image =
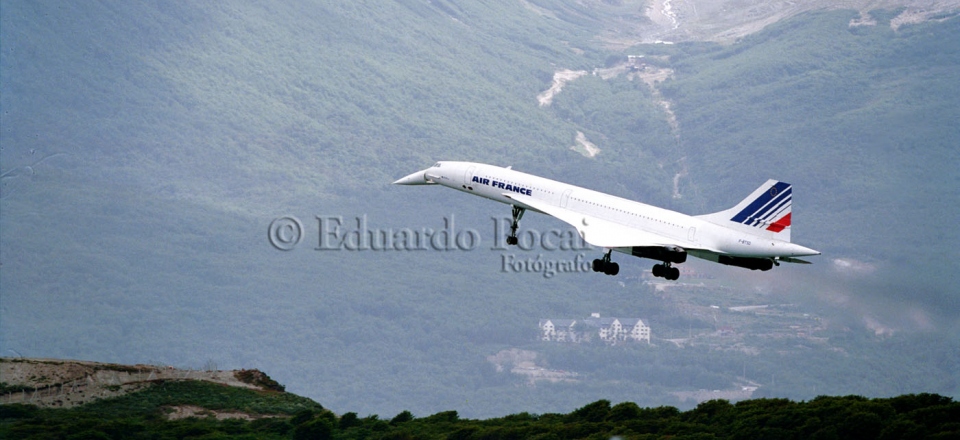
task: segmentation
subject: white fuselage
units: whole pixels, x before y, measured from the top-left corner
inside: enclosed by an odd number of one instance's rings
[[[422,179],[427,183],[434,183],[507,204],[518,204],[503,194],[516,193],[534,198],[553,206],[611,222],[667,238],[675,245],[683,248],[691,255],[715,261],[717,255],[756,258],[792,257],[819,254],[819,252],[785,241],[767,238],[726,227],[692,216],[572,185],[500,167],[480,163],[462,162],[442,162],[422,172],[422,177],[417,172],[396,182],[403,183],[405,179]],[[611,248],[629,254],[630,248]]]

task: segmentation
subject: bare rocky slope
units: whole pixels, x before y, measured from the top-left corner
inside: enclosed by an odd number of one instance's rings
[[[45,407],[68,408],[105,398],[115,397],[143,389],[159,382],[173,380],[198,380],[251,389],[283,391],[283,387],[258,370],[218,370],[214,367],[202,369],[185,369],[156,365],[125,365],[85,361],[48,359],[10,358],[0,358],[0,404],[24,403]]]
[[[892,27],[929,20],[943,13],[957,10],[960,6],[960,0],[875,0],[801,1],[733,0],[627,0],[619,2],[621,12],[610,20],[600,38],[612,47],[626,48],[640,43],[700,41],[732,42],[783,19],[808,11],[826,9],[851,9],[860,11],[864,16],[864,20],[870,22],[869,11],[880,9],[894,10],[902,9],[901,15],[890,23]]]

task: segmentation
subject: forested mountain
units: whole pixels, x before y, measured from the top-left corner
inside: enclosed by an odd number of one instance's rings
[[[73,4],[7,1],[0,8],[0,345],[3,355],[196,365],[215,360],[221,367],[266,369],[289,390],[309,397],[338,413],[423,415],[454,409],[466,417],[569,411],[600,399],[692,408],[701,392],[753,389],[753,395],[807,399],[823,394],[889,395],[926,392],[958,396],[960,360],[955,219],[960,218],[960,105],[960,19],[948,12],[892,27],[904,9],[816,12],[797,15],[731,44],[696,42],[611,47],[604,23],[630,4],[526,1],[484,4],[406,0],[390,2],[312,2],[293,5],[252,5],[173,2]],[[729,208],[769,177],[795,184],[794,240],[825,253],[810,266],[785,265],[765,274],[690,261],[694,273],[672,287],[645,283],[651,261],[622,257],[619,278],[587,273],[546,275],[504,270],[505,258],[558,260],[593,259],[600,251],[491,250],[507,207],[435,188],[390,187],[389,182],[444,158],[499,164],[693,214]],[[479,231],[482,243],[468,251],[321,251],[322,223],[339,215],[343,230],[421,228]],[[594,313],[644,319],[653,329],[652,345],[556,344],[538,340],[540,318],[583,318]],[[575,374],[553,383],[498,369],[497,353],[535,353],[534,368]],[[293,215],[303,224],[303,240],[290,251],[276,250],[267,238],[272,220]],[[542,106],[538,98],[562,71],[582,72]],[[561,223],[530,213],[521,225],[526,229],[563,229]],[[572,148],[581,137],[600,151],[591,158]],[[763,304],[770,312],[740,312]]]

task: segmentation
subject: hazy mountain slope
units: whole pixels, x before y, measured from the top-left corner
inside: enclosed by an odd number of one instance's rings
[[[569,83],[551,108],[591,132],[591,137],[605,139],[606,151],[632,163],[655,162],[676,179],[679,198],[670,199],[670,185],[663,175],[646,174],[645,193],[633,195],[630,187],[610,190],[696,214],[722,210],[767,178],[778,178],[796,184],[794,239],[824,252],[826,260],[859,261],[876,272],[850,285],[818,286],[823,290],[857,291],[858,302],[885,316],[897,315],[905,302],[957,325],[948,311],[958,307],[956,271],[949,270],[959,244],[955,235],[944,234],[943,223],[959,215],[960,195],[950,183],[958,179],[957,130],[960,63],[954,36],[958,33],[956,15],[946,13],[924,22],[890,28],[890,22],[903,15],[902,11],[876,10],[869,14],[841,11],[804,14],[774,25],[736,45],[690,44],[633,48],[630,53],[645,53],[650,64],[672,76],[658,86],[659,99],[664,99],[676,121],[676,142],[662,132],[663,126],[645,127],[622,115],[644,115],[650,111],[646,105],[632,104],[613,92],[637,86],[638,80],[626,74],[610,80],[582,79]],[[661,118],[669,117],[665,110],[658,109]]]
[[[907,206],[930,171],[955,180],[949,148],[918,156],[907,169],[894,166],[901,153],[872,156],[864,143],[855,149],[863,175],[900,172],[908,186],[888,203],[840,203],[865,193],[867,186],[852,177],[843,142],[779,154],[786,161],[757,154],[773,141],[812,142],[840,121],[866,133],[876,127],[862,125],[875,111],[891,139],[901,132],[893,101],[864,106],[896,86],[924,112],[939,112],[908,91],[929,84],[951,110],[953,52],[927,59],[922,70],[883,67],[904,57],[890,48],[860,50],[866,75],[905,75],[827,106],[837,120],[812,118],[802,132],[792,124],[814,113],[793,76],[778,72],[772,55],[837,32],[882,39],[908,53],[927,44],[926,32],[956,42],[955,20],[888,37],[876,30],[846,30],[847,13],[788,22],[766,38],[727,48],[710,45],[641,47],[677,69],[676,79],[662,90],[677,107],[681,144],[646,84],[622,76],[608,80],[588,75],[566,86],[550,107],[539,107],[536,97],[560,69],[592,69],[624,55],[597,48],[595,21],[561,14],[580,5],[488,4],[406,1],[364,4],[331,2],[265,7],[176,3],[72,5],[6,1],[0,9],[0,163],[3,173],[0,224],[0,346],[4,354],[198,366],[211,360],[222,366],[266,369],[293,392],[305,394],[338,412],[394,414],[407,409],[419,415],[455,408],[467,417],[569,410],[601,398],[652,405],[680,403],[672,391],[735,385],[742,376],[778,378],[770,394],[806,397],[818,389],[889,396],[902,384],[946,394],[956,391],[955,342],[955,304],[949,285],[930,275],[916,304],[899,300],[909,290],[882,277],[845,277],[830,270],[833,255],[859,258],[911,284],[917,274],[886,261],[898,255],[874,240],[848,240],[849,226],[870,219],[871,232],[903,245],[897,219],[872,206]],[[440,159],[462,159],[504,164],[694,213],[735,203],[768,176],[797,184],[797,237],[829,254],[812,267],[784,267],[764,275],[692,262],[690,266],[723,281],[666,294],[641,283],[650,261],[624,259],[622,277],[503,272],[503,258],[570,260],[582,252],[492,250],[496,221],[508,207],[435,188],[390,187],[388,182]],[[832,345],[796,350],[797,344],[759,341],[759,358],[736,349],[682,348],[661,340],[652,347],[553,347],[535,342],[539,318],[589,315],[643,317],[665,338],[719,330],[717,322],[694,307],[802,302],[805,311],[822,314]],[[423,228],[479,231],[483,242],[469,251],[318,251],[320,216],[343,216],[346,231],[364,214],[371,229]],[[496,371],[486,357],[516,346],[540,352],[541,367],[581,369],[580,382],[527,386],[524,378]],[[304,239],[293,251],[279,252],[268,243],[267,230],[273,218],[296,215],[304,225]],[[799,116],[762,120],[768,93],[784,96],[783,109],[798,108]],[[602,150],[593,160],[569,150],[579,129]],[[524,218],[524,230],[560,228],[560,223],[534,214]],[[718,83],[772,70],[770,81],[758,85]],[[680,199],[672,199],[672,177],[688,165]],[[896,368],[924,372],[907,380],[886,381]],[[927,212],[931,222],[949,223],[951,211]],[[831,221],[840,206],[854,222]],[[933,241],[924,228],[911,237],[925,244]],[[948,236],[935,251],[953,256]],[[944,134],[936,118],[923,133]],[[586,249],[581,258],[592,259],[600,252]],[[811,90],[833,94],[812,80]]]
[[[943,234],[943,220],[960,216],[960,193],[956,189],[960,159],[955,150],[960,134],[957,98],[960,94],[960,48],[953,39],[960,31],[960,21],[955,16],[943,22],[905,26],[895,33],[882,20],[895,16],[876,12],[881,22],[874,26],[848,26],[852,13],[826,13],[801,16],[774,26],[731,47],[684,57],[676,62],[677,78],[663,90],[668,99],[674,99],[691,173],[688,189],[704,195],[707,210],[722,209],[724,195],[746,191],[755,183],[773,175],[797,185],[794,237],[834,257],[873,261],[885,267],[886,281],[902,289],[914,282],[925,293],[908,295],[938,304],[957,306],[956,273],[949,269],[960,244],[955,235]]]
[[[424,204],[397,200],[400,188],[386,189],[390,181],[441,158],[485,160],[545,169],[570,167],[585,160],[570,150],[575,128],[538,109],[536,95],[550,83],[553,63],[594,65],[590,58],[575,55],[578,30],[515,5],[443,7],[443,3],[407,2],[358,6],[314,4],[297,9],[178,4],[64,5],[5,3],[3,9],[3,187],[2,347],[12,353],[132,362],[156,361],[182,365],[213,360],[224,365],[277,365],[277,378],[290,387],[347,410],[385,413],[459,406],[468,414],[504,410],[502,392],[514,387],[508,378],[504,388],[483,389],[486,357],[512,343],[529,341],[527,330],[543,314],[598,309],[603,299],[579,301],[583,287],[557,278],[545,286],[516,284],[541,275],[502,273],[498,254],[490,251],[494,215],[508,212],[483,203],[472,208],[454,193],[404,193]],[[443,216],[482,232],[485,242],[474,252],[317,252],[317,215],[344,215],[349,228],[355,216],[367,215],[372,228],[444,228]],[[266,230],[273,217],[299,215],[308,234],[298,251],[283,253],[268,245]],[[588,390],[548,402],[571,407],[600,395]]]
[[[29,110],[9,114],[4,122],[19,129],[3,134],[12,147],[5,152],[9,165],[26,165],[18,155],[33,149],[44,153],[65,152],[77,160],[123,170],[117,176],[138,181],[149,191],[171,191],[209,203],[258,204],[275,199],[258,182],[277,181],[279,174],[290,191],[327,196],[372,180],[379,182],[454,151],[470,152],[474,158],[490,160],[496,154],[528,161],[574,135],[548,116],[535,110],[533,97],[552,74],[550,62],[570,64],[577,56],[556,37],[566,31],[516,5],[447,7],[415,1],[355,7],[318,3],[307,7],[195,6],[190,4],[69,6],[53,11],[13,3],[4,9],[9,24],[17,26],[5,35],[8,49],[5,84],[16,96],[5,97],[5,108]],[[344,166],[380,173],[362,179]],[[31,139],[29,133],[42,133],[52,138]],[[20,101],[33,96],[45,96],[43,101]],[[43,78],[58,78],[56,86]],[[203,195],[192,190],[204,186]]]

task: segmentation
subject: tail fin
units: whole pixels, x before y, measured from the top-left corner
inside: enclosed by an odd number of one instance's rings
[[[790,236],[792,193],[792,185],[771,179],[766,182],[733,208],[697,217],[718,225],[740,230],[751,234],[790,242]]]

